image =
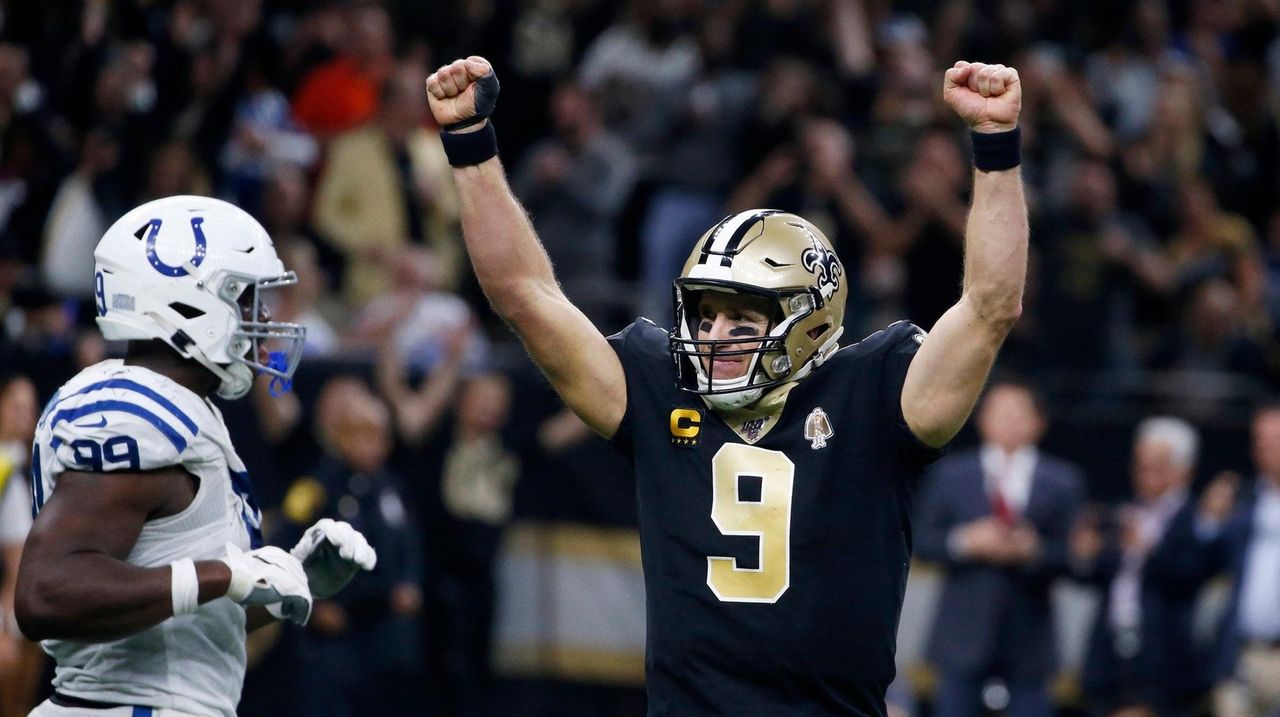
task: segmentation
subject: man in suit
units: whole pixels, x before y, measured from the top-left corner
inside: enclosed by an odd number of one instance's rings
[[[1219,545],[1232,579],[1232,590],[1223,622],[1214,667],[1214,713],[1223,717],[1261,717],[1280,713],[1280,404],[1270,404],[1255,412],[1251,428],[1253,461],[1258,472],[1253,495],[1245,501],[1225,525]]]
[[[1167,416],[1145,419],[1136,429],[1132,467],[1134,503],[1119,507],[1108,520],[1083,521],[1072,536],[1073,561],[1080,578],[1100,586],[1102,599],[1089,645],[1084,677],[1085,693],[1109,715],[1189,715],[1208,685],[1203,660],[1192,640],[1192,617],[1200,588],[1212,572],[1211,556],[1201,535],[1204,524],[1187,492],[1197,463],[1199,439],[1196,430],[1185,421]]]
[[[929,476],[921,498],[916,537],[917,556],[945,564],[947,576],[929,646],[930,658],[942,673],[935,711],[939,717],[964,717],[981,714],[983,681],[995,675],[1004,678],[1010,690],[1009,714],[1014,717],[1036,717],[1053,713],[1045,685],[1056,667],[1049,589],[1053,579],[1067,571],[1069,534],[1082,499],[1082,477],[1075,467],[1039,452],[1036,446],[1046,429],[1046,416],[1031,386],[1004,381],[989,388],[976,421],[983,445],[940,461]]]

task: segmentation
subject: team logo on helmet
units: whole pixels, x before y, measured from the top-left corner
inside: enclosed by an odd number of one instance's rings
[[[175,266],[168,265],[159,258],[156,249],[156,243],[162,220],[158,218],[154,218],[138,230],[139,239],[149,224],[150,232],[146,241],[146,255],[152,267],[165,276],[174,277],[188,276],[187,263],[193,268],[199,267],[203,262],[207,252],[207,242],[201,226],[205,220],[201,217],[193,217],[190,221],[195,240],[195,249],[192,258],[187,262],[181,265]]]
[[[824,299],[830,300],[839,288],[843,269],[836,255],[827,249],[819,239],[805,226],[801,224],[792,224],[804,230],[813,245],[803,251],[801,257],[802,266],[815,275],[818,288]]]

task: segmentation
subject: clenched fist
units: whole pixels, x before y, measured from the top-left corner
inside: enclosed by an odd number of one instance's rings
[[[1020,111],[1022,94],[1017,69],[998,64],[992,65],[960,61],[945,72],[943,98],[974,131],[982,133],[993,133],[1011,130],[1016,127]]]
[[[498,92],[498,83],[491,66],[483,57],[471,56],[453,62],[440,68],[429,76],[426,82],[429,107],[437,123],[447,130],[456,130],[471,126],[479,126],[493,112]]]

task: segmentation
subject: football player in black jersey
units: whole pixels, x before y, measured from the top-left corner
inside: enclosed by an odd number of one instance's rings
[[[843,349],[839,345],[849,278],[822,232],[800,217],[767,209],[729,216],[700,237],[674,286],[675,318],[670,331],[641,319],[607,340],[563,295],[537,237],[506,183],[489,117],[497,97],[497,80],[484,58],[471,57],[442,67],[427,80],[430,108],[440,125],[461,202],[465,241],[479,280],[495,309],[513,327],[563,399],[585,422],[629,456],[635,466],[648,614],[647,687],[652,715],[884,715],[884,693],[893,676],[896,633],[910,555],[909,503],[913,481],[967,420],[1001,344],[1021,310],[1028,236],[1025,200],[1017,165],[1021,89],[1015,69],[961,61],[945,72],[944,98],[972,129],[976,163],[962,296],[928,334],[903,321]]]

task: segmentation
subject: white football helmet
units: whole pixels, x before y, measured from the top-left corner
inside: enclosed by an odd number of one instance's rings
[[[271,322],[263,302],[263,291],[296,283],[296,274],[286,271],[265,229],[248,213],[225,201],[201,196],[173,196],[148,202],[126,213],[107,230],[94,251],[97,324],[107,340],[162,340],[180,355],[200,363],[220,379],[219,397],[238,398],[249,392],[256,370],[289,381],[301,356],[306,329],[298,324]]]
[[[714,409],[731,410],[752,404],[771,388],[806,377],[838,350],[848,292],[848,280],[830,242],[816,226],[796,215],[768,209],[754,209],[726,217],[697,240],[679,278],[674,281],[675,324],[669,334],[669,347],[676,365],[678,383],[681,389],[698,394]],[[762,297],[773,307],[767,334],[754,338],[699,339],[697,324],[699,296],[706,291]],[[751,357],[747,372],[735,379],[713,380],[706,367],[717,356],[746,355]]]

